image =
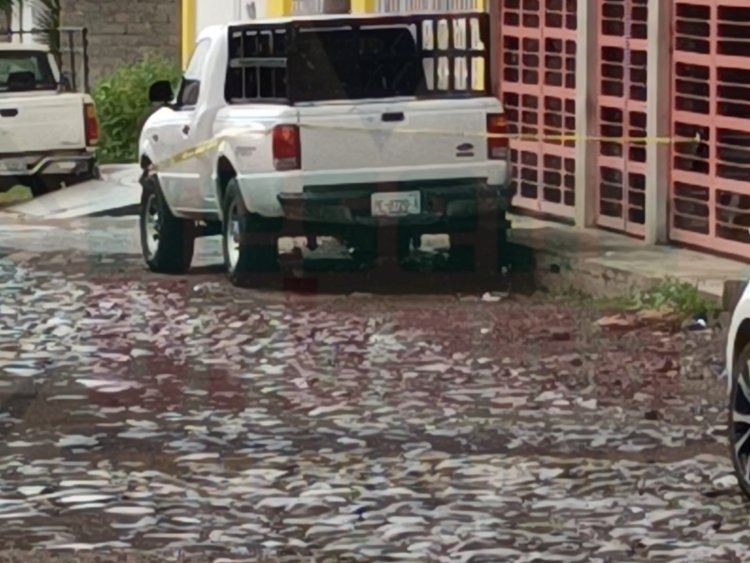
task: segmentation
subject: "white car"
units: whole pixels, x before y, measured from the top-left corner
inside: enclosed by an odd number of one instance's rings
[[[0,191],[19,185],[27,185],[35,196],[68,185],[100,176],[95,154],[99,136],[99,124],[93,100],[87,93],[67,92],[55,59],[46,46],[37,44],[0,43]]]
[[[728,375],[728,393],[730,398],[729,437],[732,458],[737,479],[743,493],[750,499],[750,285],[746,285],[734,308],[727,338],[726,353],[726,371]]]
[[[338,237],[360,256],[377,256],[379,233],[391,227],[401,256],[426,233],[449,233],[455,250],[482,244],[499,252],[491,255],[499,266],[506,235],[505,214],[511,199],[509,153],[506,120],[501,102],[491,94],[489,14],[422,13],[417,15],[292,17],[214,26],[202,31],[175,98],[169,82],[152,84],[150,100],[164,105],[146,121],[140,139],[143,193],[141,213],[142,248],[147,265],[155,272],[183,272],[190,267],[195,236],[223,233],[225,263],[233,282],[247,274],[271,271],[278,267],[277,241],[284,233],[306,236],[312,245],[319,236]]]

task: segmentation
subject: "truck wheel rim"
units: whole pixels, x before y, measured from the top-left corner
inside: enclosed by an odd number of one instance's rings
[[[236,203],[229,206],[226,224],[226,244],[229,270],[234,271],[239,260],[240,252],[240,223]]]
[[[157,253],[160,241],[161,217],[158,200],[155,194],[151,194],[144,209],[145,217],[145,230],[146,240],[149,257],[153,257]]]
[[[746,363],[738,375],[738,387],[735,393],[731,423],[733,437],[732,444],[736,465],[739,472],[738,478],[742,479],[746,485],[750,485],[750,368]]]

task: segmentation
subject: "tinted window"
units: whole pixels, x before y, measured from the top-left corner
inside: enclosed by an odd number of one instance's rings
[[[401,26],[397,27],[363,28],[358,31],[347,29],[325,30],[300,30],[297,40],[294,67],[290,70],[295,101],[313,101],[343,99],[377,98],[420,95],[425,86],[420,53],[416,40],[416,26]]]

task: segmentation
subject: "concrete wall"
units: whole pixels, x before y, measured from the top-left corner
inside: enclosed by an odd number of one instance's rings
[[[63,26],[76,26],[87,27],[89,31],[89,54],[91,73],[91,85],[95,83],[98,78],[121,65],[137,62],[147,55],[158,54],[173,60],[178,64],[180,52],[179,43],[180,28],[179,3],[175,0],[132,0],[125,2],[118,0],[61,0]]]

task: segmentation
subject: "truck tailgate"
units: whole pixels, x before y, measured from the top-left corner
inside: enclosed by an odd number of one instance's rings
[[[476,134],[486,134],[488,112],[500,111],[499,101],[491,98],[474,98],[465,100],[388,101],[370,103],[342,104],[324,104],[299,108],[301,135],[302,169],[312,184],[318,175],[322,181],[329,181],[328,175],[346,171],[353,181],[371,181],[373,174],[392,173],[408,173],[410,177],[434,177],[436,167],[447,168],[455,166],[464,177],[480,174],[487,157],[486,140]]]
[[[80,148],[84,148],[86,144],[85,138],[83,104],[81,96],[76,94],[61,94],[53,93],[35,94],[24,93],[16,95],[0,95],[0,154],[9,154],[25,152],[39,152]]]

